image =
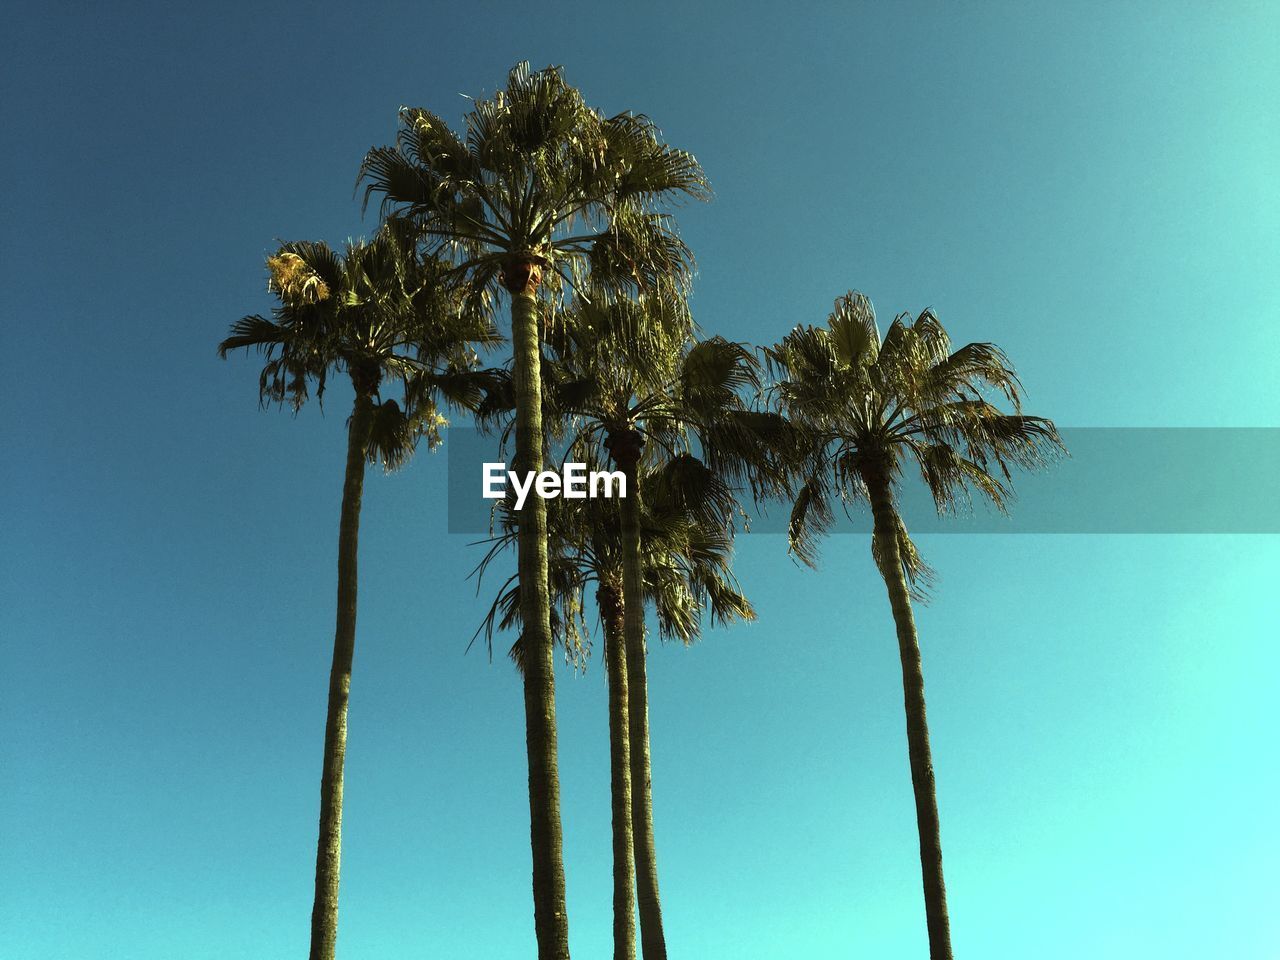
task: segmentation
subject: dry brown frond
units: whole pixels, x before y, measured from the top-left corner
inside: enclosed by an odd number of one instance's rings
[[[267,259],[266,264],[270,275],[268,289],[278,293],[283,301],[289,304],[301,304],[316,303],[327,299],[330,294],[327,284],[313,271],[308,267],[302,257],[292,252],[282,252]]]

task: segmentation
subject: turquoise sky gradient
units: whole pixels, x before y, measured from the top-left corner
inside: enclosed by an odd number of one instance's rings
[[[368,14],[348,5],[30,5],[5,16],[0,334],[0,656],[0,956],[17,960],[295,958],[306,950],[347,402],[342,384],[298,417],[258,411],[253,360],[217,361],[214,348],[234,318],[269,307],[262,261],[278,239],[341,239],[373,230],[351,193],[363,151],[392,139],[401,103],[460,119],[470,95],[492,92],[516,59],[558,64],[600,109],[645,111],[705,165],[718,197],[680,214],[701,269],[693,307],[707,331],[758,344],[825,316],[839,293],[864,290],[883,316],[932,305],[956,338],[998,341],[1023,373],[1032,410],[1068,426],[1279,426],[1280,174],[1280,8],[1271,3],[981,5],[382,5]],[[1279,539],[1265,536],[933,536],[920,545],[941,576],[934,604],[919,611],[956,955],[968,958],[1269,958],[1280,938],[1274,899]],[[862,535],[832,537],[818,574],[795,567],[778,535],[744,538],[738,567],[760,622],[651,656],[656,833],[669,944],[686,960],[912,960],[927,952],[897,663],[889,609]],[[524,737],[518,678],[505,660],[463,651],[487,604],[463,578],[479,554],[444,528],[445,455],[424,453],[401,475],[369,477],[363,518],[360,625],[352,697],[339,951],[344,959],[533,956]],[[570,928],[575,958],[607,957],[610,938],[608,767],[604,680],[594,662],[584,677],[562,672],[558,694]]]

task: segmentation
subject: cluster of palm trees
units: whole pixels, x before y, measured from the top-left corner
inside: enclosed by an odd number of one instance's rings
[[[608,682],[615,960],[635,958],[637,931],[643,960],[666,958],[653,827],[646,666],[646,609],[661,635],[692,642],[704,624],[755,618],[731,568],[733,541],[754,503],[783,498],[791,504],[789,544],[797,559],[814,566],[817,539],[833,525],[837,506],[862,498],[874,515],[873,553],[888,590],[900,649],[931,958],[952,956],[919,649],[911,607],[929,577],[897,510],[897,491],[912,464],[943,511],[975,492],[1003,507],[1011,496],[1010,468],[1037,466],[1062,446],[1051,421],[1022,414],[1018,378],[1000,349],[980,342],[955,349],[933,313],[897,317],[881,336],[869,300],[854,292],[840,298],[825,325],[798,327],[762,350],[699,333],[687,305],[693,261],[669,211],[673,201],[710,198],[706,176],[692,155],[664,143],[649,118],[630,112],[608,117],[590,107],[557,67],[534,71],[522,62],[493,97],[475,101],[460,134],[425,109],[402,109],[396,143],[368,151],[359,173],[366,200],[379,199],[381,222],[374,239],[335,251],[321,242],[287,243],[267,261],[275,311],[237,320],[218,352],[252,347],[266,355],[259,389],[262,402],[299,406],[334,373],[347,373],[354,389],[339,532],[337,615],[324,747],[311,960],[334,957],[337,928],[344,757],[355,628],[359,518],[365,465],[400,466],[422,440],[439,444],[447,408],[471,414],[482,428],[515,440],[513,470],[538,472],[551,457],[615,468],[627,477],[625,498],[500,501],[481,572],[508,547],[517,551],[516,573],[502,584],[483,624],[489,635],[509,627],[524,688],[536,939],[540,960],[569,957],[559,794],[554,666],[558,648],[585,657],[593,592]],[[510,303],[510,363],[492,363],[504,343],[494,319],[503,299]],[[399,399],[382,397],[393,382]]]

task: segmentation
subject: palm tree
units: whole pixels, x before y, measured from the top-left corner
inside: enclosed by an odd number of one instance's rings
[[[710,530],[729,529],[738,506],[736,486],[750,485],[757,494],[781,484],[779,449],[788,435],[786,421],[778,415],[751,409],[742,392],[759,388],[759,365],[748,349],[719,337],[692,342],[693,325],[684,297],[666,288],[629,301],[579,298],[565,323],[548,337],[556,363],[566,381],[556,401],[560,411],[580,423],[572,448],[600,458],[608,455],[626,478],[626,495],[620,502],[621,603],[626,655],[632,820],[642,950],[645,960],[664,960],[666,953],[654,838],[644,616],[645,586],[643,503],[651,472],[659,495]],[[646,438],[652,440],[647,471],[641,466]]]
[[[604,646],[608,695],[613,869],[613,908],[614,960],[635,960],[635,858],[633,846],[629,708],[623,585],[623,552],[619,504],[609,499],[559,500],[548,504],[551,555],[552,627],[570,659],[583,660],[586,654],[585,595],[593,584]],[[655,606],[661,636],[691,644],[700,637],[704,610],[713,624],[753,620],[756,615],[731,572],[732,532],[726,525],[705,522],[687,511],[688,492],[679,488],[689,474],[671,462],[644,478],[646,488],[661,492],[646,502],[642,522],[644,596]],[[518,586],[514,575],[504,583],[482,627],[492,644],[493,631],[519,625]],[[482,574],[515,536],[515,515],[504,501],[500,506],[500,530],[477,569]],[[523,655],[522,638],[517,637],[510,654],[519,664]]]
[[[354,388],[339,529],[337,613],[324,745],[319,831],[310,953],[311,960],[333,960],[337,931],[342,809],[349,695],[356,626],[358,531],[366,462],[381,462],[389,471],[406,462],[421,437],[434,447],[446,422],[439,412],[440,401],[474,405],[480,394],[470,370],[477,358],[473,346],[497,341],[485,316],[470,309],[442,283],[442,264],[416,257],[411,242],[387,226],[369,243],[350,243],[341,256],[323,243],[287,243],[267,261],[271,288],[280,300],[271,318],[253,314],[237,321],[218,349],[221,357],[236,349],[257,349],[267,356],[259,382],[262,404],[287,403],[296,411],[307,399],[311,382],[321,399],[329,372],[346,371]],[[403,386],[403,405],[379,395],[382,380],[399,380]]]
[[[921,657],[911,603],[930,575],[907,532],[896,506],[905,464],[914,462],[940,513],[951,510],[977,492],[1004,510],[1012,496],[1010,467],[1037,468],[1062,447],[1056,428],[1048,419],[1021,415],[1021,386],[1004,353],[990,343],[972,343],[953,351],[949,336],[930,310],[911,321],[899,314],[881,340],[870,301],[852,291],[838,300],[825,328],[798,327],[765,353],[778,380],[772,389],[779,407],[807,437],[806,454],[796,462],[799,483],[789,523],[789,542],[797,558],[813,567],[816,563],[816,538],[833,525],[833,500],[867,499],[874,519],[872,552],[886,585],[896,628],[903,679],[910,765],[916,810],[931,960],[952,958],[942,859],[938,811],[926,715]],[[1005,414],[988,397],[1007,402],[1015,412]]]
[[[383,211],[412,220],[427,245],[447,252],[477,299],[503,289],[510,295],[516,411],[516,471],[540,471],[543,449],[538,302],[541,289],[561,290],[564,283],[581,285],[589,273],[602,289],[613,291],[644,287],[690,274],[691,257],[660,205],[674,196],[708,197],[703,171],[690,154],[662,145],[653,122],[630,112],[607,118],[589,107],[556,67],[534,72],[523,62],[511,71],[506,86],[490,99],[478,101],[466,118],[466,139],[456,135],[439,117],[419,108],[404,108],[396,145],[370,149],[360,170],[366,198],[380,193]],[[523,674],[529,777],[535,923],[540,960],[563,960],[569,956],[560,817],[545,504],[535,496],[520,516],[518,560],[527,648]]]

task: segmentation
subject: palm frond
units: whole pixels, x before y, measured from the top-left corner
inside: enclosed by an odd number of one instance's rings
[[[895,528],[891,534],[896,542],[897,554],[902,573],[905,577],[911,597],[918,602],[927,603],[935,580],[935,571],[923,560],[900,518],[895,511],[894,518]],[[872,537],[872,556],[883,577],[891,574],[887,567],[889,553],[886,544],[882,541],[880,531],[875,531]]]
[[[874,363],[878,356],[880,348],[880,340],[873,308],[869,299],[859,292],[851,291],[836,301],[835,307],[828,320],[832,343],[838,360],[846,366],[854,367],[867,363]]]
[[[795,496],[788,523],[788,543],[790,552],[800,561],[810,567],[816,567],[818,555],[817,545],[821,537],[830,530],[834,522],[834,513],[831,503],[833,493],[829,473],[823,468],[826,464],[818,464],[800,486]]]

